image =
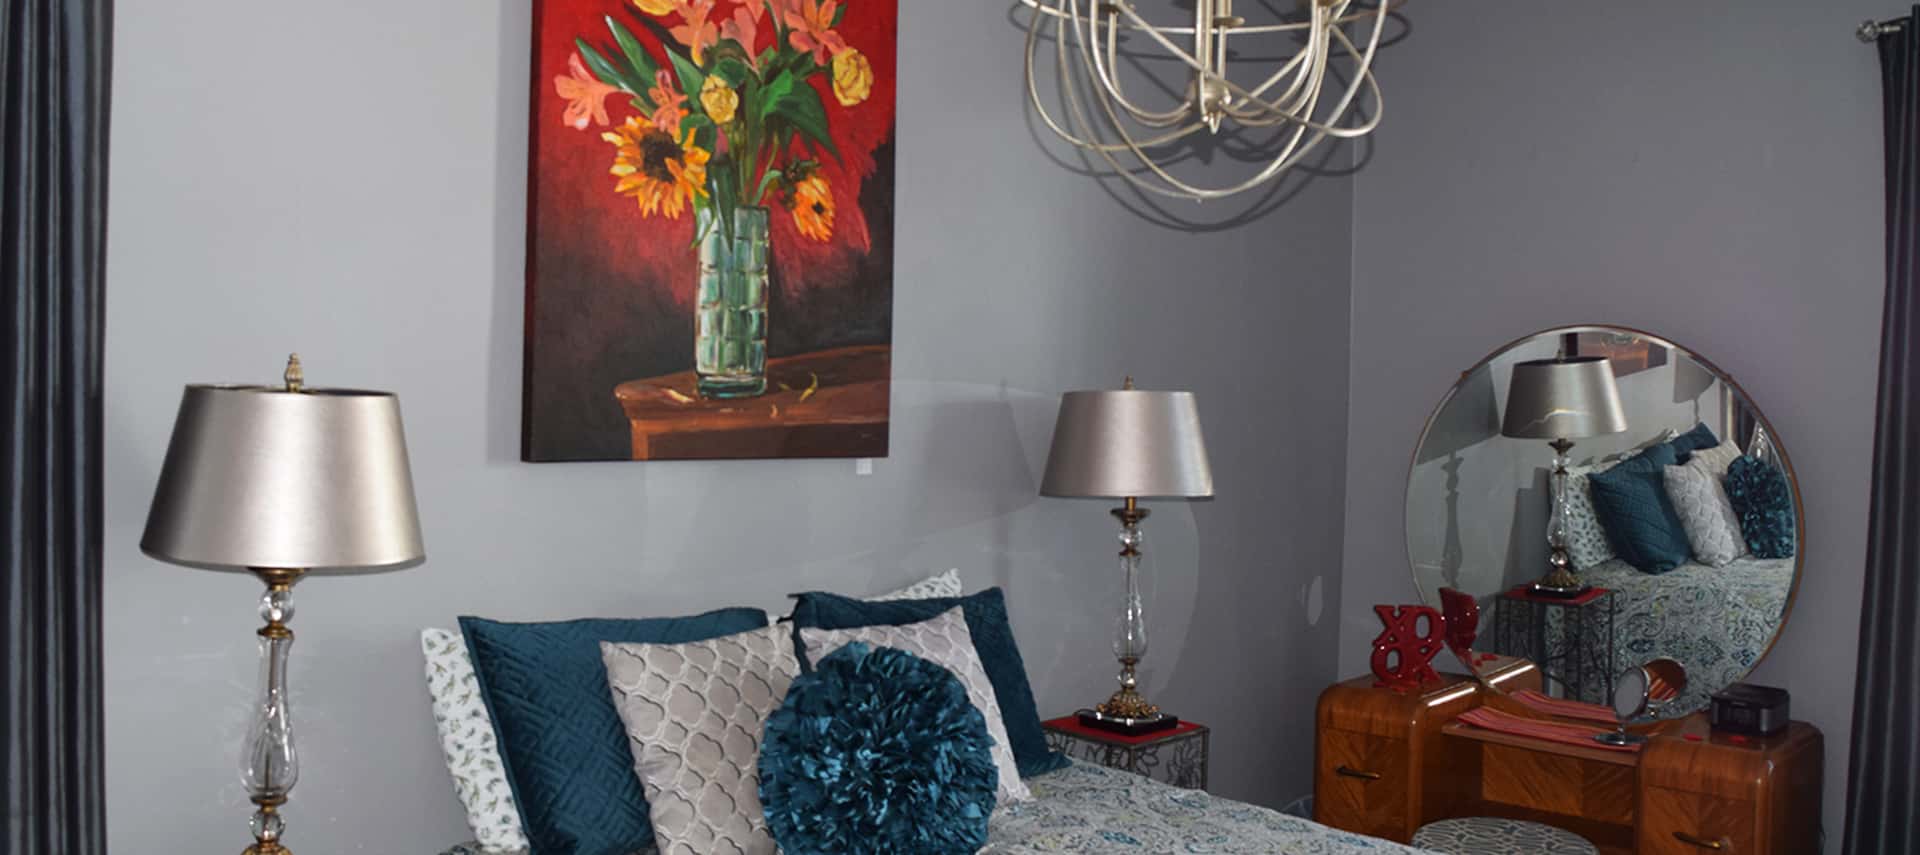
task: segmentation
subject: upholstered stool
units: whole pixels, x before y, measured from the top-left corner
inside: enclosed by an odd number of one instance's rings
[[[1447,855],[1599,855],[1593,844],[1571,832],[1538,823],[1489,817],[1474,817],[1439,821],[1422,826],[1414,835],[1412,845]]]

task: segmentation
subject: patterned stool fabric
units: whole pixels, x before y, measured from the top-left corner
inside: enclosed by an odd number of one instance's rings
[[[1420,827],[1412,841],[1413,846],[1448,855],[1599,855],[1593,844],[1571,832],[1538,823],[1489,817],[1475,817],[1439,821]]]

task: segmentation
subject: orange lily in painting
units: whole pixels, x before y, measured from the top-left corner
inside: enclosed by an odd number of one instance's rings
[[[785,21],[790,30],[789,41],[795,49],[811,52],[817,65],[826,66],[831,55],[839,53],[847,48],[845,41],[832,27],[838,5],[837,0],[786,0]]]
[[[764,9],[760,3],[749,0],[735,9],[733,17],[720,25],[720,37],[736,41],[747,54],[747,61],[754,68],[758,69],[758,58],[755,52],[759,26]]]
[[[649,99],[657,106],[650,118],[652,125],[661,131],[671,135],[678,132],[680,121],[691,112],[685,107],[689,97],[677,90],[669,73],[664,69],[656,72],[656,85],[648,90]]]
[[[718,27],[708,19],[715,8],[715,0],[683,0],[678,9],[683,19],[683,23],[670,29],[670,34],[688,48],[693,62],[697,65],[703,64],[703,50],[719,38]]]
[[[569,76],[555,76],[554,84],[557,94],[569,102],[562,117],[565,124],[578,130],[584,130],[592,123],[606,126],[610,121],[605,104],[605,97],[619,90],[614,86],[602,83],[587,70],[580,55],[576,52],[569,57]]]

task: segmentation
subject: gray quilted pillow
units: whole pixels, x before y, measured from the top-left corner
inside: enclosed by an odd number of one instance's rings
[[[665,855],[705,855],[709,853],[772,855],[778,851],[767,827],[758,795],[758,761],[761,736],[767,717],[781,705],[798,670],[789,628],[774,626],[700,642],[680,644],[600,644],[614,703],[625,726],[648,805],[659,851]]]
[[[1716,463],[1702,451],[1695,454],[1687,464],[1666,467],[1663,471],[1663,483],[1668,496],[1680,520],[1695,561],[1714,567],[1723,567],[1748,552],[1738,519],[1718,477],[1713,473]]]

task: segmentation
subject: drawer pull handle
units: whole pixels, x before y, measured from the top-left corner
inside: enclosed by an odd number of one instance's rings
[[[1709,840],[1684,832],[1677,831],[1672,834],[1678,841],[1700,848],[1715,851],[1722,851],[1730,849],[1730,845],[1725,838]]]
[[[1356,770],[1344,765],[1340,765],[1335,770],[1336,774],[1341,776],[1355,778],[1365,780],[1378,780],[1382,777],[1381,773],[1358,770]]]

